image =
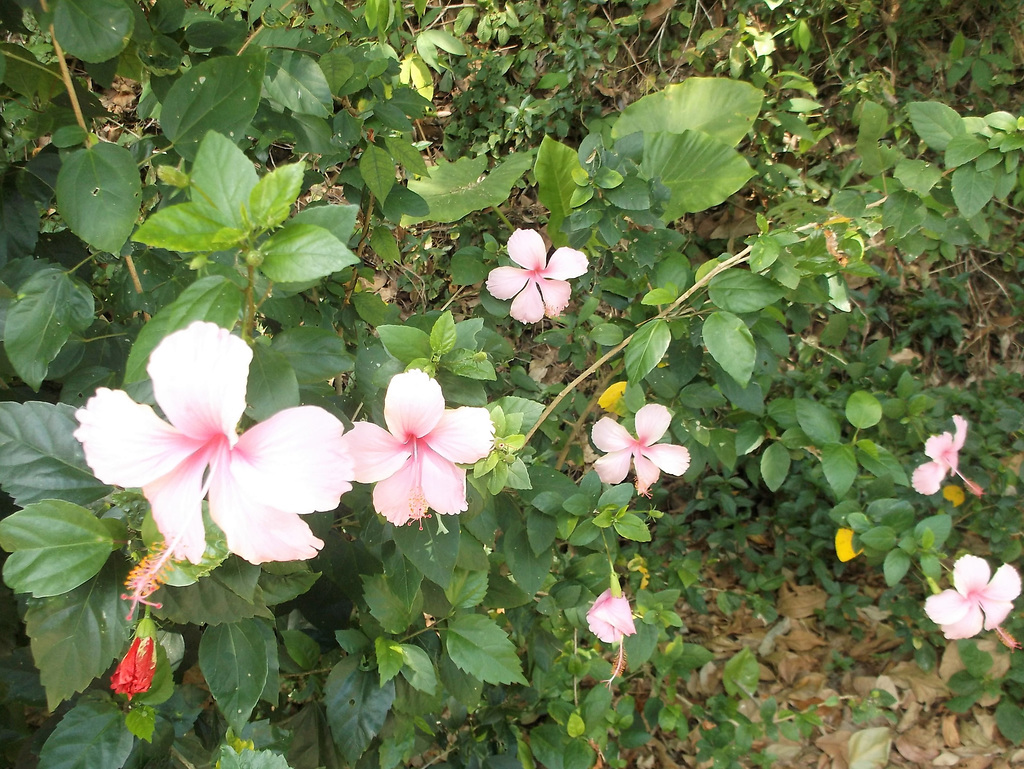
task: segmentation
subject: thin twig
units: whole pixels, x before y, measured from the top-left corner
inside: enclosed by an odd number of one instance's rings
[[[62,76],[77,122],[88,137],[89,132],[74,86],[64,53],[57,39],[53,24],[51,24],[49,30],[55,53],[61,70]],[[48,0],[40,0],[40,5],[44,13],[49,13]]]

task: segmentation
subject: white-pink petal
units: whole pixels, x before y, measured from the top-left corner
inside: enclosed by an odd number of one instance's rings
[[[653,462],[641,455],[632,457],[636,473],[636,484],[637,492],[642,496],[647,496],[649,491],[650,486],[656,482],[660,476],[660,471],[657,465]]]
[[[638,442],[643,446],[649,446],[657,442],[668,430],[671,420],[671,414],[667,408],[660,404],[646,404],[635,415],[635,425]]]
[[[480,407],[461,407],[456,409],[446,410],[438,423],[424,439],[431,449],[450,462],[465,464],[472,464],[487,456],[493,447],[494,427],[487,409]]]
[[[404,443],[379,426],[368,422],[356,422],[344,438],[348,446],[353,465],[353,479],[361,483],[374,483],[395,474],[412,456],[412,452]]]
[[[544,278],[537,283],[542,297],[545,315],[549,317],[558,317],[565,310],[571,296],[571,288],[568,281]]]
[[[621,483],[628,473],[633,453],[628,449],[622,450],[609,452],[595,461],[594,468],[602,482],[612,484]]]
[[[206,548],[205,528],[202,517],[203,479],[211,454],[227,454],[226,440],[221,451],[200,451],[188,458],[168,474],[142,487],[143,493],[150,503],[153,519],[167,544],[177,543],[173,549],[173,558],[186,559],[193,563],[199,563]]]
[[[465,511],[468,507],[466,496],[466,472],[428,449],[421,452],[419,457],[420,465],[420,487],[429,507],[441,514],[457,514]]]
[[[489,274],[486,283],[487,289],[491,295],[498,299],[503,300],[511,299],[524,289],[530,279],[529,271],[519,268],[508,266],[494,268]]]
[[[990,567],[985,559],[972,555],[964,555],[956,561],[953,568],[952,579],[954,586],[959,593],[966,597],[984,590],[988,585],[991,575]]]
[[[930,495],[939,491],[941,483],[947,472],[945,465],[935,462],[928,462],[915,469],[911,481],[913,488],[921,494]]]
[[[965,443],[968,426],[967,420],[959,415],[955,415],[951,418],[955,426],[955,432],[952,443],[952,447],[955,452],[959,452],[963,447]]]
[[[690,465],[690,455],[688,449],[679,445],[669,444],[657,444],[642,449],[642,453],[663,471],[669,474],[677,476],[684,474]]]
[[[252,351],[244,341],[212,323],[196,322],[184,329],[167,335],[152,352],[147,370],[151,378],[156,401],[172,424],[191,438],[205,439],[221,433],[234,442],[236,426],[244,411],[247,380]]]
[[[414,437],[421,437],[429,433],[441,419],[445,410],[445,401],[439,384],[422,370],[414,369],[394,376],[389,384],[385,397],[384,412],[385,421],[390,432],[402,442]]]
[[[603,417],[592,427],[592,439],[596,447],[600,450],[606,452],[620,451],[624,450],[631,451],[637,447],[637,442],[622,425],[608,417]]]
[[[1020,575],[1014,567],[1008,564],[1003,564],[995,573],[983,592],[985,599],[993,601],[1013,601],[1022,593],[1022,583]]]
[[[935,595],[929,596],[925,601],[925,612],[932,621],[941,626],[955,623],[961,621],[967,614],[974,603],[955,590],[947,589]]]
[[[516,320],[523,323],[536,323],[543,319],[545,312],[543,299],[535,281],[529,281],[522,291],[515,297],[510,308],[510,315]]]
[[[517,229],[510,238],[507,245],[509,256],[512,260],[527,270],[543,270],[546,265],[546,258],[547,250],[542,237],[538,232],[531,230]]]
[[[375,484],[372,495],[374,508],[386,519],[396,526],[402,526],[411,520],[421,518],[426,512],[427,503],[420,488],[420,469],[416,463],[411,461],[395,473]]]
[[[587,272],[589,268],[588,260],[585,254],[575,249],[565,247],[561,247],[554,252],[542,274],[544,278],[564,280],[581,276]]]

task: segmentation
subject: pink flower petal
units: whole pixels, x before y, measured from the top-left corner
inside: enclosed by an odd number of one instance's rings
[[[428,446],[444,458],[454,463],[469,464],[474,463],[488,455],[493,447],[494,427],[487,409],[479,407],[461,407],[456,409],[446,410],[437,425],[424,439]]]
[[[517,229],[510,238],[507,245],[509,256],[512,260],[527,270],[543,270],[546,265],[547,249],[540,234],[533,230]]]
[[[510,316],[522,323],[536,323],[543,319],[545,312],[544,302],[535,282],[530,281],[526,286],[514,299],[510,308]]]
[[[413,437],[421,437],[427,435],[439,422],[445,412],[445,402],[440,385],[420,369],[414,369],[394,376],[389,384],[385,397],[384,412],[385,421],[390,432],[400,441],[404,442]]]
[[[486,288],[491,295],[500,300],[507,300],[513,298],[526,286],[530,279],[530,273],[526,270],[514,267],[507,266],[493,269],[489,274],[486,283]]]
[[[186,328],[171,334],[162,340],[152,352],[147,369],[153,384],[155,398],[170,422],[189,437],[206,440],[216,434],[226,435],[234,442],[236,425],[245,409],[246,384],[252,352],[245,342],[212,323],[196,322]]]
[[[985,600],[1013,602],[1021,593],[1022,589],[1022,583],[1020,575],[1014,567],[1008,564],[1003,564],[995,573],[991,580],[982,592]]]
[[[396,526],[401,526],[412,520],[422,517],[426,511],[427,505],[420,486],[420,469],[415,462],[409,462],[396,473],[376,483],[373,490],[373,503],[375,510]]]
[[[305,406],[281,411],[242,434],[232,452],[230,473],[247,494],[270,508],[297,513],[334,510],[338,505],[341,495],[351,489],[350,481],[353,477],[353,465],[340,421],[320,407]]]
[[[594,464],[594,469],[602,482],[612,484],[620,483],[624,480],[628,472],[632,458],[632,454],[629,448],[617,451],[613,451],[597,459]]]
[[[968,426],[968,421],[958,414],[952,417],[955,427],[955,434],[952,443],[952,448],[955,452],[959,452],[963,447],[965,443]]]
[[[953,568],[952,579],[955,588],[961,595],[968,597],[985,590],[989,583],[991,572],[988,562],[979,557],[971,555],[964,555],[956,561]]]
[[[362,483],[373,483],[393,475],[412,457],[412,452],[407,446],[381,427],[368,422],[357,422],[349,432],[345,434],[344,439],[348,446],[353,465],[353,479]]]
[[[571,287],[565,280],[541,279],[538,284],[543,301],[545,314],[549,317],[558,317],[564,310],[568,304],[571,294]]]
[[[946,470],[953,466],[957,458],[957,450],[953,447],[954,439],[950,433],[946,432],[941,434],[932,436],[927,439],[925,445],[925,454]]]
[[[587,272],[589,267],[586,255],[579,251],[568,247],[561,247],[556,250],[549,260],[547,266],[542,273],[542,277],[564,280],[581,276]]]
[[[466,496],[466,472],[432,451],[426,450],[420,454],[421,470],[420,480],[422,492],[430,508],[441,514],[457,514],[465,511],[468,507]]]
[[[206,548],[205,529],[202,518],[203,480],[209,457],[209,451],[196,453],[168,474],[144,486],[143,493],[150,502],[153,519],[169,547],[176,541],[172,556],[178,559],[184,558],[194,563],[199,563]],[[222,448],[226,454],[226,440]]]
[[[657,442],[668,430],[671,420],[671,414],[665,406],[658,404],[647,404],[636,413],[635,420],[637,439],[642,446],[649,446]]]
[[[929,462],[918,467],[914,472],[912,476],[912,487],[921,494],[930,495],[939,491],[942,479],[945,477],[947,471],[945,466],[937,462]]]
[[[254,489],[246,486],[250,478],[236,476],[234,471],[236,462],[232,461],[227,467],[219,467],[217,476],[210,482],[210,515],[224,533],[229,550],[253,564],[275,561],[305,560],[316,556],[324,542],[313,535],[309,527],[296,513],[275,509],[258,496],[266,489]]]
[[[629,600],[622,596],[613,596],[610,589],[603,592],[595,601],[587,613],[588,627],[601,640],[607,643],[612,643],[620,640],[625,635],[632,635],[636,632]]]
[[[123,391],[100,388],[84,407],[75,412],[80,425],[73,435],[82,443],[86,460],[93,472],[100,481],[125,487],[142,487],[168,474],[203,446],[203,442],[185,435],[159,418],[150,406],[136,403]]]
[[[592,430],[592,441],[598,449],[605,452],[620,451],[624,450],[631,451],[637,446],[637,441],[629,434],[627,430],[614,420],[608,417],[602,417],[594,426]]]
[[[685,447],[671,444],[657,444],[642,449],[641,454],[667,473],[678,476],[686,472],[690,464],[690,453]]]
[[[981,609],[976,605],[971,605],[963,618],[959,621],[941,626],[943,631],[944,637],[950,640],[954,640],[973,637],[979,633],[983,628],[984,620]]]
[[[983,597],[979,599],[979,603],[985,615],[984,629],[991,630],[999,626],[1006,618],[1014,608],[1013,601],[992,601]]]
[[[634,456],[634,465],[636,472],[636,484],[637,492],[643,496],[647,496],[650,486],[656,482],[660,476],[660,470],[656,464],[643,456]]]
[[[955,590],[947,589],[936,595],[929,596],[925,602],[925,612],[932,621],[941,626],[953,624],[962,620],[969,613],[974,603]]]

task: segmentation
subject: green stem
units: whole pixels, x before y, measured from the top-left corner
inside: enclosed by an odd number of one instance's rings
[[[508,218],[495,206],[493,206],[489,209],[496,214],[502,222],[503,222],[510,232],[515,232],[516,228],[512,224]]]

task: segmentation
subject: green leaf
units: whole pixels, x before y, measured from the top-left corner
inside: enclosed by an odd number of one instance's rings
[[[1018,705],[1004,697],[995,710],[995,719],[1000,732],[1005,738],[1016,745],[1020,745],[1024,740],[1024,710]]]
[[[881,173],[885,166],[884,160],[879,145],[880,140],[888,130],[888,112],[881,105],[868,100],[861,102],[862,107],[856,149],[862,160],[862,171],[871,177]]]
[[[424,650],[416,646],[403,643],[400,647],[403,655],[404,663],[402,674],[415,689],[430,694],[434,694],[437,688],[437,672],[430,658]]]
[[[132,708],[124,717],[124,725],[130,733],[148,742],[152,742],[153,734],[155,730],[156,716],[156,711],[153,707],[140,703]]]
[[[19,506],[25,507],[40,500],[56,498],[83,505],[92,503],[108,494],[112,489],[95,478],[86,463],[81,445],[72,435],[79,425],[74,417],[75,410],[66,404],[0,402],[0,484]]]
[[[384,150],[375,145],[371,144],[366,147],[359,161],[359,169],[361,177],[379,202],[383,204],[395,183],[395,164],[390,155]]]
[[[394,527],[394,539],[401,553],[429,579],[445,589],[449,586],[458,555],[461,532],[458,516],[450,516],[445,519],[446,533],[436,530],[434,523],[427,521],[422,530],[414,526]]]
[[[751,696],[757,691],[759,676],[759,666],[756,658],[750,648],[745,647],[724,664],[722,682],[728,694],[734,697],[740,694]]]
[[[383,637],[376,637],[375,642],[375,649],[381,686],[383,686],[398,674],[404,663],[404,657],[401,646],[397,641]]]
[[[258,750],[245,748],[238,752],[228,745],[221,745],[216,763],[217,769],[292,769],[287,758],[268,749]]]
[[[897,542],[896,534],[892,528],[888,526],[875,526],[865,532],[861,532],[860,537],[862,544],[871,549],[879,552],[883,552],[889,550],[895,546]]]
[[[915,527],[915,536],[920,540],[926,530],[931,532],[932,538],[931,548],[941,549],[952,531],[952,518],[947,514],[938,514],[924,519],[917,523]]]
[[[301,630],[281,630],[280,635],[290,658],[304,670],[310,670],[316,665],[321,655],[319,644],[307,633]]]
[[[911,102],[907,108],[914,130],[923,141],[936,151],[944,151],[953,137],[966,133],[964,120],[955,110],[943,103],[937,102]]]
[[[71,769],[95,769],[100,766],[109,769],[120,769],[127,760],[134,745],[134,737],[125,724],[121,709],[109,698],[101,700],[83,698],[69,711],[65,714],[44,744],[39,755],[39,768],[44,769],[50,768]]]
[[[977,158],[988,150],[988,142],[976,135],[964,133],[953,136],[947,145],[944,155],[944,163],[947,169],[956,168]]]
[[[857,463],[853,447],[848,445],[833,443],[822,446],[821,462],[825,476],[837,499],[842,499],[850,489],[857,476]]]
[[[279,105],[295,113],[324,118],[330,116],[333,103],[332,92],[323,71],[313,58],[295,51],[276,48],[270,50],[263,79],[263,87],[266,97]]]
[[[708,289],[710,300],[721,309],[734,313],[756,312],[781,299],[785,292],[783,288],[768,278],[741,269],[728,269],[715,276],[709,284]]]
[[[251,194],[259,181],[253,164],[233,142],[216,131],[209,131],[202,137],[190,175],[191,201],[198,214],[219,223],[223,226],[242,232],[248,228],[241,212],[249,203]],[[160,246],[174,250],[213,250],[209,249],[183,249],[166,246]],[[143,227],[153,219],[151,215]]]
[[[54,33],[66,53],[85,62],[96,63],[108,61],[118,55],[126,46],[134,28],[135,15],[127,4],[120,0],[60,0],[56,4],[53,17]]]
[[[661,218],[666,222],[675,221],[687,213],[702,211],[721,203],[738,190],[753,176],[754,172],[742,155],[723,142],[697,131],[685,131],[681,133],[663,133],[646,134],[640,170],[646,179],[657,179],[671,191],[671,198]]]
[[[830,409],[814,401],[799,397],[795,402],[795,413],[799,426],[817,446],[839,443],[841,439],[841,433],[839,423]]]
[[[161,124],[165,134],[174,144],[178,154],[187,159],[195,159],[200,141],[211,130],[222,134],[232,141],[240,141],[249,127],[259,103],[266,59],[261,51],[234,56],[217,56],[192,67],[171,86],[164,100],[161,112]]]
[[[19,289],[17,299],[9,306],[4,331],[4,348],[14,369],[25,383],[37,391],[46,377],[50,365],[73,333],[82,332],[92,324],[94,317],[94,307],[92,291],[74,280],[65,271],[52,267],[45,267],[31,275]]]
[[[422,154],[408,140],[401,137],[386,136],[384,141],[388,151],[393,159],[409,172],[418,175],[427,174],[428,170]]]
[[[206,321],[230,329],[235,325],[241,308],[242,294],[239,288],[222,276],[211,276],[198,280],[182,292],[180,296],[161,310],[142,328],[128,356],[125,373],[125,384],[143,379],[150,354],[160,341],[169,334],[186,327],[194,321]]]
[[[763,95],[761,91],[748,83],[724,78],[709,78],[691,77],[678,84],[670,85],[660,92],[643,97],[627,107],[612,127],[612,136],[617,139],[639,131],[646,134],[663,132],[680,134],[686,131],[699,131],[729,146],[734,146],[746,136],[760,111]]]
[[[632,383],[638,383],[651,371],[657,366],[664,356],[671,341],[671,335],[667,322],[663,319],[655,319],[640,327],[635,333],[625,349],[624,360],[628,381]]]
[[[352,355],[346,351],[344,340],[335,331],[309,326],[295,326],[274,337],[271,349],[281,354],[288,360],[300,385],[327,381],[341,373],[352,370],[354,363]]]
[[[250,598],[241,596],[238,582],[218,567],[209,575],[198,579],[195,583],[182,587],[163,586],[154,596],[154,600],[162,604],[162,608],[156,611],[156,616],[181,624],[202,624],[219,625],[259,616],[273,618],[272,614],[266,605],[260,587],[255,587]],[[256,578],[260,571],[257,566]]]
[[[396,593],[382,574],[363,575],[363,595],[371,614],[381,625],[385,632],[397,634],[407,630],[415,618],[422,613],[422,593],[416,592],[409,601]]]
[[[417,359],[431,359],[432,351],[430,336],[425,332],[411,326],[384,325],[377,328],[378,334],[383,345],[390,355],[406,365]]]
[[[979,172],[974,165],[964,165],[953,172],[951,180],[951,187],[954,200],[962,216],[969,219],[979,213],[992,198],[995,192],[995,176],[989,171]]]
[[[456,569],[449,585],[445,592],[445,596],[454,609],[469,608],[481,605],[488,589],[488,573],[484,571],[468,571],[464,569]]]
[[[262,229],[269,229],[278,226],[286,220],[301,191],[305,167],[303,163],[294,163],[278,167],[262,178],[251,191],[249,198],[249,213],[252,222]]]
[[[534,758],[546,769],[587,769],[594,766],[596,757],[593,750],[585,740],[570,737],[563,726],[555,723],[546,723],[530,730],[530,748]]]
[[[937,165],[921,160],[910,159],[904,158],[897,162],[893,174],[900,183],[909,190],[925,196],[942,178],[942,169]]]
[[[582,171],[577,152],[571,148],[545,135],[541,143],[534,167],[534,172],[538,185],[538,199],[549,211],[547,233],[556,247],[568,245],[568,237],[560,231],[562,223],[572,210],[570,202],[573,192],[577,189],[572,173]]]
[[[613,527],[620,537],[633,541],[640,542],[647,542],[651,541],[651,535],[647,525],[643,521],[640,517],[632,513],[627,513],[613,523]]]
[[[760,469],[763,480],[771,492],[777,491],[785,480],[789,472],[791,461],[789,452],[781,442],[774,442],[765,449],[761,456]]]
[[[133,240],[158,248],[184,253],[217,251],[239,246],[245,238],[245,232],[237,227],[225,225],[223,215],[205,203],[190,202],[167,207],[151,214],[133,235]]]
[[[898,548],[889,551],[884,561],[883,568],[884,579],[889,587],[894,586],[900,582],[908,571],[911,565],[911,558],[905,551]]]
[[[51,711],[62,701],[83,690],[108,668],[113,660],[126,651],[131,623],[126,619],[127,605],[120,597],[124,589],[122,583],[123,576],[109,562],[97,576],[71,591],[54,597],[32,600],[25,614],[26,632],[30,638],[33,658],[46,692],[48,706]]]
[[[290,222],[297,224],[311,224],[327,229],[343,244],[347,244],[353,233],[358,213],[360,207],[353,205],[322,205],[320,206],[308,206],[294,216]],[[352,264],[358,263],[358,258],[348,249],[347,245],[343,245],[343,252],[352,258]]]
[[[364,671],[344,659],[329,674],[324,693],[324,701],[332,734],[339,749],[347,761],[352,765],[364,753],[373,739],[382,729],[395,697],[395,685],[392,680],[380,687],[377,675],[371,671]]]
[[[521,664],[517,656],[515,647],[501,628],[486,616],[479,614],[461,614],[449,622],[445,639],[446,648],[451,659],[461,670],[482,681],[495,684],[520,683],[524,685],[528,683],[522,674]]]
[[[882,225],[891,230],[896,238],[902,238],[909,234],[923,223],[927,214],[926,206],[918,195],[904,190],[895,190],[885,201],[883,208]]]
[[[426,178],[410,181],[408,187],[426,200],[431,212],[428,217],[402,218],[403,225],[427,221],[446,223],[457,221],[472,212],[499,205],[507,200],[513,186],[533,164],[533,156],[529,153],[514,153],[509,155],[486,175],[487,158],[484,154],[474,158],[464,157],[452,164],[442,158]]]
[[[141,183],[138,168],[128,149],[109,143],[99,143],[93,147],[77,150],[64,157],[57,179],[56,194],[58,209],[72,231],[90,245],[99,250],[118,254],[131,233],[139,214],[141,201]]]
[[[845,409],[846,417],[850,424],[859,429],[869,428],[879,423],[882,416],[882,406],[876,397],[867,391],[856,391],[848,398]]]
[[[223,715],[237,733],[241,732],[258,700],[266,682],[268,671],[267,647],[262,634],[256,625],[257,620],[244,619],[234,623],[215,625],[206,628],[199,643],[199,664],[211,692],[216,700]]]
[[[255,421],[262,421],[282,410],[298,406],[300,402],[298,382],[294,371],[285,356],[273,349],[261,344],[253,345],[253,358],[249,370],[246,393],[247,406],[245,413]]]
[[[357,263],[358,259],[327,229],[314,225],[293,223],[285,226],[263,243],[260,249],[264,256],[260,269],[270,279],[276,282],[297,283],[317,280]]]
[[[108,530],[89,510],[74,504],[57,500],[49,500],[29,505],[24,509],[0,521],[0,547],[11,553],[3,567],[3,579],[15,592],[30,593],[37,598],[57,595],[74,589],[98,573],[116,546]]]
[[[379,226],[372,229],[370,240],[370,248],[378,255],[385,265],[393,265],[398,264],[401,260],[401,250],[393,233],[386,226]]]
[[[744,322],[734,314],[727,312],[714,312],[705,319],[702,330],[703,341],[709,353],[720,366],[740,385],[746,386],[752,376],[756,357],[756,348],[752,335]]]
[[[457,339],[455,322],[451,311],[446,311],[435,321],[430,334],[430,344],[433,354],[442,355],[450,352],[454,349]]]

